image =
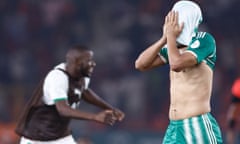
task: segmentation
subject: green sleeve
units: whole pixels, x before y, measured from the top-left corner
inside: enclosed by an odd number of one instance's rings
[[[206,62],[213,70],[214,65],[215,67],[216,57],[216,46],[214,38],[209,34],[204,32],[200,32],[192,41],[190,45],[187,49],[188,52],[190,52],[196,57],[197,61],[198,64],[202,62]]]
[[[160,50],[159,55],[164,62],[167,63],[169,62],[168,58],[168,54],[167,49],[168,48],[164,47]]]

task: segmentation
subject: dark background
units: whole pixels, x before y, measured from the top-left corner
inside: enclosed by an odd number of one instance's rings
[[[69,47],[75,44],[84,44],[91,48],[95,53],[95,58],[97,65],[90,86],[102,97],[113,105],[123,110],[126,114],[126,118],[122,123],[118,123],[112,127],[106,126],[92,122],[76,121],[72,123],[73,132],[75,139],[86,137],[91,139],[94,144],[159,144],[161,141],[168,122],[169,86],[168,66],[143,73],[138,72],[134,67],[135,60],[141,51],[161,37],[164,17],[171,8],[175,1],[163,0],[0,0],[0,114],[0,144],[14,144],[15,142],[9,142],[18,138],[13,133],[14,124],[18,116],[39,80],[43,78],[50,69],[59,63],[64,61],[64,54]],[[203,12],[203,22],[199,30],[210,32],[215,37],[217,46],[217,62],[216,64],[212,96],[212,113],[216,118],[220,125],[224,138],[226,131],[226,114],[230,101],[230,88],[233,81],[239,74],[240,70],[240,50],[239,46],[240,40],[239,34],[240,16],[240,0],[198,0]],[[95,107],[89,106],[83,102],[80,108],[89,111],[95,112],[99,111]]]

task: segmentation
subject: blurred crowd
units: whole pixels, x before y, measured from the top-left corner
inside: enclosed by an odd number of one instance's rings
[[[134,62],[138,54],[161,36],[164,17],[171,8],[172,4],[176,1],[162,0],[106,0],[102,1],[98,0],[0,0],[0,7],[0,90],[0,142],[7,139],[13,140],[17,138],[11,130],[14,129],[14,124],[26,101],[30,96],[38,81],[42,79],[48,70],[64,60],[64,55],[68,47],[77,43],[86,45],[94,51],[97,64],[90,86],[102,97],[115,106],[126,112],[126,118],[124,122],[113,127],[107,127],[96,124],[73,121],[74,132],[77,137],[84,135],[88,135],[96,131],[103,131],[119,129],[133,131],[155,131],[163,132],[168,123],[169,86],[168,67],[158,69],[143,73],[138,72],[134,68]],[[239,15],[240,1],[236,0],[198,0],[197,2],[202,6],[204,20],[199,30],[208,31],[216,38],[217,48],[217,64],[216,64],[213,89],[212,106],[213,113],[216,117],[224,133],[226,128],[226,111],[230,102],[230,88],[233,81],[240,73],[240,41],[239,30],[240,20]],[[93,107],[88,107],[83,104],[80,108],[85,108],[90,111],[98,110]],[[6,144],[14,144],[14,142],[6,142]]]

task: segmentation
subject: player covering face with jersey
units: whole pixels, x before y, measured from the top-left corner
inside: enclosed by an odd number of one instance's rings
[[[191,1],[183,0],[175,3],[172,10],[167,14],[163,28],[163,35],[158,41],[151,45],[139,55],[135,63],[135,67],[141,71],[144,71],[167,64],[169,64],[170,68],[169,74],[170,78],[170,99],[169,116],[170,122],[164,137],[163,144],[192,144],[190,143],[199,144],[218,144],[222,143],[221,131],[215,119],[211,114],[211,108],[210,104],[212,88],[213,71],[215,66],[216,58],[216,45],[213,36],[206,32],[201,32],[197,31],[199,23],[202,21],[202,16],[200,8],[197,4]]]
[[[183,24],[183,28],[180,34],[177,38],[177,42],[180,44],[187,46],[189,45],[193,37],[196,35],[199,25],[202,21],[203,20],[201,10],[195,3],[193,3],[186,1],[182,1],[177,3],[173,6],[172,11],[179,13],[178,14],[178,23],[179,25]]]

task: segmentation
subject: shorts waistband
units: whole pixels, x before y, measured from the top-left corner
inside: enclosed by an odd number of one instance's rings
[[[187,122],[191,121],[195,119],[198,119],[204,116],[208,116],[206,117],[211,116],[210,112],[196,116],[185,119],[179,120],[170,120],[170,124],[175,125],[181,125],[185,123],[189,123]]]

